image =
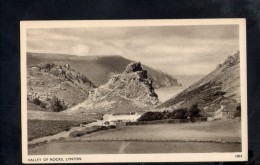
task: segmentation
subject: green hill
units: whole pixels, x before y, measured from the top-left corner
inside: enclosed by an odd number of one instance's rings
[[[223,63],[218,65],[215,70],[195,83],[173,98],[168,100],[162,104],[157,107],[160,108],[166,108],[170,109],[185,108],[190,107],[195,104],[198,104],[200,108],[209,114],[213,116],[226,112],[227,116],[231,116],[235,114],[239,106],[241,101],[240,90],[240,63],[239,52],[231,56],[229,56]]]

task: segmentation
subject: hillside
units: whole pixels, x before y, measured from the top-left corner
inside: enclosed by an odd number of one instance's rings
[[[158,106],[158,108],[164,108],[173,109],[186,107],[190,107],[195,104],[198,104],[200,108],[212,116],[217,115],[216,113],[225,112],[229,115],[234,114],[237,108],[240,104],[240,65],[239,52],[231,56],[229,56],[223,63],[218,65],[215,70],[203,78],[198,81],[182,92],[175,97],[169,100]]]
[[[67,64],[63,65],[58,65],[51,63],[43,63],[45,64],[40,64],[27,67],[27,99],[29,103],[28,106],[29,110],[34,110],[37,108],[29,109],[36,106],[32,106],[32,103],[37,98],[39,99],[38,104],[42,103],[44,104],[42,110],[46,109],[46,110],[50,109],[51,99],[55,96],[64,108],[70,107],[79,103],[85,100],[88,96],[89,91],[96,87],[90,80],[83,75],[77,72]]]
[[[157,95],[154,91],[152,79],[147,76],[147,70],[143,69],[140,62],[133,62],[126,67],[125,71],[121,74],[114,75],[106,84],[99,87],[91,91],[89,96],[86,101],[67,110],[66,112],[71,113],[88,113],[92,112],[97,113],[120,113],[140,111],[144,110],[145,108],[149,108],[154,107],[159,104],[159,101]]]
[[[127,59],[120,56],[76,56],[72,55],[54,54],[27,53],[27,65],[29,66],[38,64],[43,63],[54,63],[60,65],[70,64],[72,68],[73,68],[83,74],[91,80],[95,85],[99,86],[104,84],[108,82],[108,81],[113,75],[121,73],[125,70],[126,66],[133,61]],[[173,86],[181,85],[175,78],[167,74],[147,66],[143,66],[148,72],[148,76],[153,80],[153,84],[154,88]]]

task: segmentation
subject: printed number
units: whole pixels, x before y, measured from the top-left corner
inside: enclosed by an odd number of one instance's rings
[[[236,158],[242,158],[242,155],[235,155]]]

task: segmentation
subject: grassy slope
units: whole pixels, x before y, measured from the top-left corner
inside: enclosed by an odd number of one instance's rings
[[[240,84],[239,63],[234,64],[228,67],[221,67],[216,69],[209,74],[198,81],[173,98],[168,100],[159,106],[159,108],[171,107],[172,106],[177,105],[180,107],[189,107],[198,102],[200,108],[204,108],[205,112],[214,112],[219,109],[224,104],[226,110],[232,113],[236,110],[236,107],[240,101]]]
[[[27,108],[28,110],[39,111],[50,111],[48,109],[44,108],[42,108],[38,105],[34,104],[31,100],[27,100]]]
[[[28,139],[30,140],[36,138],[55,134],[63,131],[71,127],[76,126],[82,123],[89,123],[101,118],[103,116],[99,114],[95,114],[83,115],[79,114],[71,115],[60,112],[58,113],[53,112],[33,111],[29,110],[27,114],[28,122],[27,121],[28,131]]]
[[[67,69],[63,67],[62,70],[67,73],[66,74],[75,76],[65,77],[61,74],[53,74],[57,72],[53,72],[59,70],[55,67],[54,66],[55,69],[48,71],[39,70],[32,68],[27,68],[27,97],[30,99],[34,98],[38,96],[40,100],[44,102],[48,105],[47,108],[50,109],[50,101],[45,100],[48,98],[50,99],[54,96],[55,96],[60,100],[64,100],[65,106],[71,107],[72,106],[84,101],[88,96],[88,91],[92,90],[94,87],[92,83],[88,81],[84,82],[83,83],[81,78],[77,79],[76,76],[80,76],[82,75],[75,72],[77,71],[71,70],[67,70]]]
[[[47,155],[54,154],[52,155],[63,154],[128,154],[149,153],[181,153],[201,153],[224,152],[241,152],[241,144],[222,144],[218,143],[188,142],[182,143],[184,142],[150,142],[128,141],[113,141],[109,142],[105,141],[98,141],[94,142],[89,142],[79,143],[75,142],[57,143],[51,143],[43,145],[40,145],[34,148],[29,148],[29,155]]]
[[[69,129],[74,126],[77,126],[83,122],[81,121],[68,121],[56,120],[58,121],[52,120],[28,120],[28,140],[31,140],[35,138],[51,135],[64,131],[67,129]]]
[[[28,120],[60,120],[75,121],[79,120],[80,121],[94,121],[102,118],[102,114],[75,114],[71,115],[67,113],[59,112],[50,112],[36,111],[28,110],[27,115]]]

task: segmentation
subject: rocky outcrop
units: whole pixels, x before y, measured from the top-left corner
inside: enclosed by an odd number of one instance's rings
[[[179,94],[175,97],[161,104],[158,108],[165,108],[170,109],[185,108],[190,107],[195,104],[198,104],[200,108],[204,110],[208,115],[213,116],[218,112],[228,114],[228,116],[232,116],[236,111],[237,107],[239,107],[241,101],[240,88],[240,63],[239,52],[229,57],[222,63],[218,65],[215,70]]]
[[[128,73],[139,71],[143,71],[143,69],[140,62],[134,62],[130,64],[126,67],[126,68],[125,72]]]
[[[81,113],[84,112],[102,112],[100,113],[107,112],[105,113],[111,112],[116,113],[136,111],[157,106],[159,102],[157,94],[154,92],[153,83],[152,79],[148,76],[147,70],[144,70],[140,62],[133,62],[127,66],[125,71],[121,74],[114,75],[106,84],[99,87],[91,91],[87,100],[81,104],[71,108],[69,112]]]
[[[27,100],[33,100],[37,98],[44,103],[48,110],[50,106],[50,101],[54,96],[58,98],[58,100],[62,103],[64,107],[68,108],[81,102],[85,100],[88,96],[89,91],[96,87],[88,78],[73,69],[69,64],[61,65],[57,65],[53,63],[45,63],[41,64],[35,65],[27,67]]]

